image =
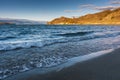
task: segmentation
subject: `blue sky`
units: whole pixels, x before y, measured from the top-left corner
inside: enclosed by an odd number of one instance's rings
[[[84,15],[90,13],[94,13],[108,8],[112,9],[116,7],[117,5],[117,8],[120,4],[120,0],[112,0],[114,1],[110,0],[0,0],[0,17],[4,18],[8,18],[25,19],[37,20],[44,21],[48,21],[58,17],[63,16],[69,17],[76,16],[76,17],[79,16]]]

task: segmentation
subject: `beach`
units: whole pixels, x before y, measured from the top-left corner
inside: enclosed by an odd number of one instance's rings
[[[44,74],[35,74],[29,75],[29,74],[26,76],[25,77],[21,76],[22,77],[18,76],[20,77],[17,76],[17,79],[14,80],[120,80],[120,73],[119,69],[120,65],[119,58],[120,60],[119,56],[120,57],[119,51],[120,53],[120,49],[118,49],[114,51],[106,55],[105,55],[95,58],[82,62],[80,62],[74,65],[63,69],[59,71],[54,71]],[[6,79],[9,80],[13,80],[11,79]],[[14,76],[13,78],[15,78]]]
[[[102,54],[102,55],[97,56],[92,58],[80,61],[82,59],[78,59],[80,60],[74,63],[72,62],[74,59],[69,62],[68,62],[68,64],[64,63],[64,64],[59,66],[59,64],[57,67],[43,68],[38,68],[22,73],[20,73],[11,77],[9,77],[3,80],[120,80],[120,72],[119,70],[120,64],[119,60],[120,54],[119,55],[120,49],[117,49],[113,51],[112,50],[108,51],[110,53],[103,53],[103,55],[102,52],[103,51],[96,53],[97,54]],[[94,56],[95,56],[95,55],[95,53],[93,53]],[[69,63],[71,64],[73,65],[68,65],[70,64]],[[74,52],[74,50],[71,51]],[[111,51],[113,52],[110,52]],[[69,66],[66,66],[67,65]]]

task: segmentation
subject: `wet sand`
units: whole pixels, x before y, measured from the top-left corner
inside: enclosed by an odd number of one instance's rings
[[[40,74],[36,75],[30,76],[27,78],[23,80],[120,80],[120,49],[118,49],[106,55],[101,56],[97,58],[92,59],[84,62],[78,63],[77,64],[72,66],[68,68],[64,68],[64,69],[58,72],[52,72],[42,75],[38,75]]]
[[[28,75],[21,74],[15,77],[14,76],[11,78],[5,79],[8,80],[120,80],[120,49],[118,49],[114,51],[105,55],[100,56],[83,62],[80,62],[76,64],[69,67],[67,67],[59,71],[50,70],[49,73],[45,73],[44,70],[45,69],[37,69],[34,71],[29,71],[25,73]],[[43,70],[43,73],[45,74],[41,74],[40,75],[39,70]],[[35,75],[34,73],[35,71]]]

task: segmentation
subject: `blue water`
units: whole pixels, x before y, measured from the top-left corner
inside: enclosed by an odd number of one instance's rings
[[[0,26],[0,50],[9,50],[21,48],[39,47],[43,47],[43,46],[52,44],[56,43],[77,41],[93,39],[97,38],[114,37],[120,35],[120,27],[116,26],[112,27],[113,26],[55,26],[39,25],[8,25],[4,25]]]
[[[97,26],[93,25],[73,26],[51,25],[0,25],[0,79],[3,79],[7,77],[18,73],[21,72],[27,71],[38,67],[41,68],[51,67],[59,65],[66,62],[68,60],[72,58],[88,54],[99,51],[110,49],[115,49],[120,47],[120,26]],[[63,46],[63,47],[67,46],[67,48],[64,48],[64,51],[62,47],[59,46]],[[71,49],[75,49],[74,54],[73,53]]]

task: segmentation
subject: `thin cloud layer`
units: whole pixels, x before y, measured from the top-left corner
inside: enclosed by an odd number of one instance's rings
[[[86,8],[94,10],[113,10],[120,7],[120,6],[113,5],[103,6],[98,6],[91,4],[84,4],[86,5],[81,5],[80,8],[83,9],[81,8]]]
[[[69,13],[77,12],[81,12],[83,8],[87,8],[90,7],[88,8],[92,7],[91,8],[95,6],[91,4],[87,4],[79,6],[78,10],[64,10],[64,12]]]
[[[115,5],[120,5],[120,0],[113,0],[109,2],[110,4]]]
[[[110,0],[107,4],[106,6],[98,6],[91,4],[86,4],[80,5],[78,10],[65,10],[64,12],[70,13],[73,12],[80,12],[87,9],[96,10],[101,11],[108,10],[112,10],[116,9],[120,7],[120,0]]]
[[[83,4],[85,5],[80,5],[80,8],[88,8],[95,7],[95,5],[91,4]]]
[[[64,10],[64,12],[68,13],[77,12],[81,12],[81,10]]]
[[[96,7],[93,9],[98,10],[113,10],[117,8],[119,8],[119,6],[104,6],[100,7]]]

